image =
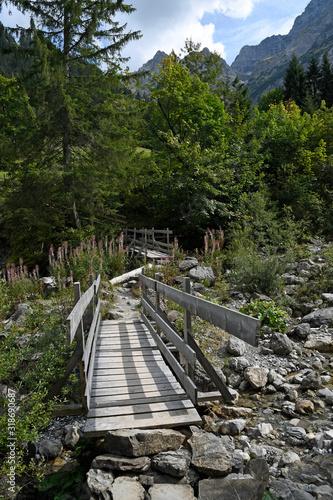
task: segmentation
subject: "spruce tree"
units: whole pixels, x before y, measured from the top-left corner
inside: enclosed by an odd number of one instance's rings
[[[13,5],[21,12],[30,16],[30,28],[17,27],[11,30],[17,35],[26,37],[32,41],[24,50],[34,61],[29,74],[31,84],[30,91],[32,103],[36,105],[36,109],[44,110],[44,126],[40,127],[40,144],[48,144],[48,155],[53,163],[52,168],[60,164],[72,214],[72,224],[79,229],[81,225],[76,208],[75,185],[78,169],[85,153],[82,148],[89,141],[93,141],[93,136],[97,121],[92,111],[94,103],[100,103],[99,91],[112,84],[112,77],[118,72],[120,63],[127,62],[121,55],[121,51],[128,42],[140,38],[140,33],[127,30],[126,24],[122,25],[114,19],[117,14],[131,14],[135,9],[130,5],[125,4],[123,0],[100,0],[93,2],[86,0],[39,0],[38,2],[30,0],[4,0],[4,5]]]
[[[311,97],[314,108],[318,108],[320,104],[320,67],[317,59],[314,53],[310,61],[306,74],[306,78],[309,97]]]
[[[306,97],[306,76],[305,71],[303,67],[298,60],[295,53],[289,63],[284,79],[285,100],[293,100],[301,108]]]
[[[322,62],[320,70],[320,83],[321,99],[325,101],[326,106],[330,108],[333,104],[333,71],[326,51],[323,56]]]

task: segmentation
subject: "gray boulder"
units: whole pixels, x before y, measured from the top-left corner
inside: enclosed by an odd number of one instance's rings
[[[198,500],[262,500],[264,494],[265,488],[264,484],[249,475],[243,476],[242,475],[238,476],[234,474],[224,478],[205,479],[199,482],[199,491]]]
[[[241,357],[231,358],[229,361],[229,367],[238,373],[242,373],[245,369],[249,367],[250,363],[246,357],[240,356]]]
[[[202,432],[195,432],[188,441],[192,450],[192,464],[195,469],[210,476],[224,476],[231,472],[231,458],[221,439],[213,434]]]
[[[67,432],[64,439],[67,448],[72,449],[75,447],[78,442],[80,438],[80,435],[77,426],[71,426],[71,427]]]
[[[301,384],[301,388],[305,390],[306,389],[316,389],[320,388],[322,384],[320,374],[315,371],[310,371],[302,380]]]
[[[247,368],[244,372],[244,376],[245,380],[249,382],[253,388],[258,389],[260,389],[266,386],[268,379],[268,369],[257,366],[252,366]]]
[[[110,493],[111,491],[112,484],[114,480],[114,475],[110,472],[105,471],[98,469],[90,469],[87,474],[87,485],[91,493],[98,495],[103,492],[107,492]]]
[[[164,451],[175,450],[179,449],[185,440],[185,436],[177,431],[166,429],[143,430],[139,429],[126,429],[124,430],[110,431],[106,434],[104,442],[104,448],[107,453],[112,453],[132,457],[136,457],[154,454]]]
[[[198,267],[193,267],[189,272],[189,277],[195,281],[208,281],[210,285],[214,284],[216,279],[215,275],[211,267],[210,267],[196,266]]]
[[[306,339],[309,336],[310,332],[310,328],[311,328],[309,323],[301,323],[293,328],[291,331],[292,334],[296,335],[300,338],[302,339]]]
[[[130,471],[136,472],[138,471],[143,472],[147,471],[150,467],[151,462],[150,458],[146,457],[129,458],[112,454],[104,454],[96,457],[91,464],[91,468],[112,470],[123,471],[121,472]]]
[[[173,476],[180,477],[184,477],[187,473],[190,463],[190,455],[189,450],[183,449],[181,450],[165,452],[160,453],[154,456],[152,460],[152,466],[156,469],[164,473],[169,474]]]
[[[63,447],[60,439],[55,439],[51,440],[47,439],[43,439],[38,443],[37,447],[39,455],[47,459],[47,460],[57,458],[55,457],[59,456],[63,449]]]
[[[275,332],[272,336],[270,340],[270,347],[276,355],[277,354],[284,355],[288,355],[293,349],[293,343],[287,336],[287,335],[281,333]]]
[[[320,327],[320,326],[329,324],[333,324],[333,307],[328,307],[330,308],[318,309],[316,310],[307,315],[302,318],[302,323],[308,323],[313,327]]]
[[[112,500],[145,500],[145,490],[141,484],[135,479],[137,478],[132,478],[124,476],[120,476],[115,479],[111,489],[112,495]]]
[[[186,257],[179,265],[179,270],[182,272],[186,272],[195,267],[199,265],[199,263],[197,259],[193,257]]]
[[[45,277],[41,278],[42,287],[44,296],[48,297],[50,294],[58,289],[58,284],[56,278],[53,276],[48,276],[50,277]]]
[[[242,356],[244,355],[246,351],[246,347],[245,342],[232,335],[230,335],[228,341],[226,349],[228,353],[229,353],[235,356]]]
[[[158,484],[150,488],[148,494],[148,500],[195,500],[194,492],[193,488],[189,485],[181,484]]]

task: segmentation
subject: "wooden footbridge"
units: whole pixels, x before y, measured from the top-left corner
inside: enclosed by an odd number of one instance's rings
[[[139,278],[143,289],[141,319],[112,321],[101,321],[99,312],[100,302],[98,298],[99,276],[90,276],[91,286],[81,297],[79,283],[75,284],[76,304],[67,320],[69,344],[76,338],[77,347],[67,366],[65,375],[50,394],[49,398],[57,393],[78,361],[80,368],[82,401],[87,414],[87,421],[84,430],[86,437],[101,436],[111,429],[171,427],[202,423],[196,408],[199,402],[219,399],[230,401],[233,397],[191,335],[191,315],[194,314],[255,346],[261,322],[256,319],[191,295],[189,278],[184,278],[182,291],[161,283],[158,273],[153,280],[141,274]],[[177,333],[160,306],[161,295],[183,307],[184,317],[184,331],[182,337]],[[195,362],[199,362],[216,386],[216,391],[207,393],[199,392],[194,382]],[[88,319],[90,324],[88,331],[84,324]]]

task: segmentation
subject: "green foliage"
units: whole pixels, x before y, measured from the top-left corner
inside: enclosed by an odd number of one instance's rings
[[[248,246],[239,246],[233,258],[233,267],[231,273],[227,278],[230,283],[239,288],[250,293],[255,292],[270,295],[275,295],[279,293],[284,285],[281,276],[285,270],[286,263],[275,254],[269,255],[265,255],[257,250],[249,244]]]
[[[78,495],[82,487],[82,484],[85,480],[86,474],[86,470],[82,465],[69,472],[60,472],[48,476],[41,481],[38,485],[38,491],[47,493],[50,499],[51,498],[50,494],[54,500],[70,500],[74,498],[78,498]]]
[[[288,317],[287,313],[282,309],[275,305],[274,301],[262,301],[256,298],[255,300],[241,307],[239,310],[243,313],[259,319],[261,322],[261,326],[268,326],[274,330],[278,330],[280,332],[285,333],[286,329],[286,324],[284,318]]]
[[[289,63],[284,79],[284,89],[285,93],[284,97],[286,101],[291,100],[295,102],[298,106],[302,106],[304,102],[306,95],[306,75],[305,71],[303,67],[299,62],[295,54],[294,53],[291,60]]]
[[[70,277],[72,281],[80,281],[83,287],[87,285],[87,281],[90,274],[94,274],[97,271],[107,279],[123,274],[129,265],[130,257],[127,251],[123,246],[123,234],[121,234],[118,241],[113,238],[109,241],[107,236],[97,242],[95,236],[87,241],[81,241],[80,245],[73,249],[66,241],[55,251],[52,244],[49,251],[49,257],[50,271],[58,280],[60,288],[66,286],[66,279]]]
[[[1,383],[7,385],[15,394],[16,413],[15,418],[15,455],[16,475],[19,483],[32,479],[41,478],[42,470],[33,460],[28,464],[26,457],[27,444],[35,442],[38,437],[38,432],[49,424],[52,418],[52,410],[56,401],[46,401],[45,396],[58,379],[63,375],[66,360],[71,354],[76,345],[68,346],[67,341],[67,333],[64,325],[64,321],[73,303],[73,289],[65,290],[60,289],[58,294],[46,303],[38,300],[39,294],[29,294],[29,301],[33,303],[33,312],[26,314],[24,322],[13,323],[0,345],[0,377]],[[19,291],[22,291],[21,301],[27,300],[27,291],[36,290],[36,276],[29,277],[23,270],[11,268],[10,281],[1,280],[0,305],[7,315],[12,312],[11,307],[17,305]],[[0,417],[0,455],[6,458],[8,450],[8,428],[7,411],[8,399],[3,397],[0,403],[3,410]],[[72,399],[77,397],[77,379],[70,381],[63,390],[60,398],[64,401],[69,393]],[[1,475],[8,475],[10,464],[5,459],[2,464]],[[30,287],[28,281],[32,282]]]

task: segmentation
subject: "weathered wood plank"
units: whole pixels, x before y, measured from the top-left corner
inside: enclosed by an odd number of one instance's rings
[[[96,377],[93,381],[92,389],[107,387],[123,387],[138,386],[138,380],[134,378],[132,379],[128,379],[124,377],[124,378],[116,380],[112,380],[108,379],[106,380],[96,380]],[[166,383],[171,382],[175,380],[174,376],[172,374],[164,377],[160,376],[159,378],[153,377],[145,377],[147,378],[140,377],[140,384],[143,385],[153,384],[157,385],[161,383]]]
[[[125,371],[124,367],[116,368],[111,366],[106,368],[99,368],[94,370],[94,376],[99,375],[111,375],[111,376],[119,374],[124,374],[128,375],[131,374],[135,374],[138,376],[144,373],[164,373],[165,367],[165,362],[161,362],[156,364],[156,366],[143,366],[138,368],[134,367],[127,367]]]
[[[183,368],[172,354],[158,335],[149,321],[147,317],[143,314],[143,320],[150,331],[155,341],[166,360],[169,364],[176,375],[181,384],[190,398],[195,405],[196,403],[197,393],[197,389],[195,385],[192,381],[188,376]]]
[[[126,373],[120,374],[116,374],[99,375],[95,373],[93,380],[96,381],[101,381],[101,382],[109,380],[117,382],[123,380],[137,380],[137,373],[132,373],[130,374]],[[140,374],[140,379],[151,378],[155,380],[166,377],[174,377],[174,376],[169,368],[165,367],[165,370],[162,371],[152,372],[147,371]]]
[[[107,431],[112,430],[131,428],[150,428],[167,427],[181,425],[192,425],[201,423],[201,418],[195,409],[182,409],[171,411],[159,412],[154,415],[150,413],[137,415],[132,415],[116,417],[88,418],[84,430],[85,437],[92,437],[103,436]]]
[[[144,395],[142,396],[138,395],[138,397],[129,399],[119,399],[119,397],[114,398],[114,401],[110,400],[105,397],[98,398],[92,399],[91,408],[97,408],[117,407],[121,406],[122,407],[135,404],[140,404],[153,403],[165,401],[171,401],[188,400],[188,397],[184,391],[183,392],[177,391],[171,394],[167,391],[160,391],[163,393],[156,396],[153,392],[151,397]],[[96,401],[101,401],[99,404],[92,401]]]
[[[186,344],[186,342],[179,336],[177,332],[170,327],[158,314],[150,304],[143,297],[142,304],[145,310],[149,312],[149,314],[163,331],[169,340],[175,345],[178,350],[188,362],[191,366],[195,365],[196,356],[194,350]]]
[[[124,407],[116,407],[96,408],[92,409],[89,413],[89,418],[98,418],[110,416],[110,417],[119,415],[137,415],[141,413],[147,413],[149,412],[154,413],[162,411],[168,411],[172,410],[193,408],[193,403],[188,399],[184,400],[152,403],[137,403],[134,405],[128,405]]]
[[[144,384],[139,381],[136,386],[114,387],[105,387],[100,388],[98,387],[95,389],[91,390],[91,396],[95,397],[100,396],[112,395],[121,394],[134,394],[139,391],[146,394],[155,390],[165,390],[179,388],[180,386],[178,382],[156,383],[152,383]]]
[[[111,405],[111,406],[116,405],[116,406],[128,404],[133,404],[137,400],[151,401],[156,402],[163,400],[168,397],[177,398],[183,398],[188,399],[187,395],[181,387],[179,388],[170,389],[164,390],[157,390],[147,393],[141,392],[137,392],[130,395],[125,395],[121,396],[117,395],[110,396],[97,396],[91,398],[91,407],[101,406],[105,407]]]

